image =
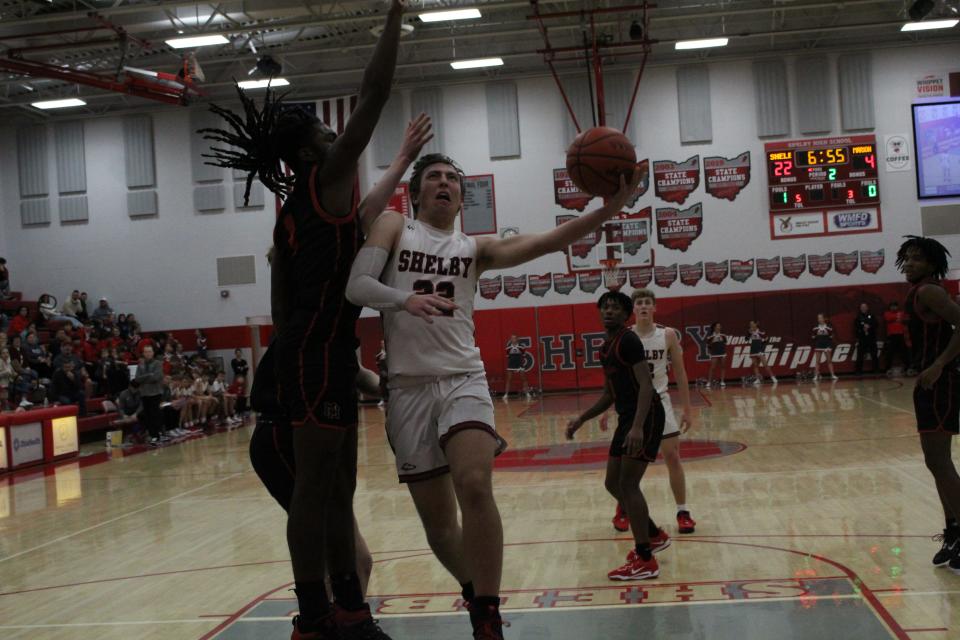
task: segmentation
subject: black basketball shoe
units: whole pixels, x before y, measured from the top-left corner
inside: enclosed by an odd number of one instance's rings
[[[942,542],[942,547],[934,556],[932,562],[937,567],[943,566],[950,563],[952,568],[952,561],[956,556],[960,546],[957,542],[960,542],[960,529],[951,527],[944,529],[942,534],[938,534],[932,539]],[[960,568],[960,563],[957,567]]]

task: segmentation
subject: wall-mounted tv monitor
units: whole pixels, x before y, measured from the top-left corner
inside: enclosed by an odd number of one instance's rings
[[[912,106],[918,196],[920,199],[960,197],[960,100],[914,104]]]

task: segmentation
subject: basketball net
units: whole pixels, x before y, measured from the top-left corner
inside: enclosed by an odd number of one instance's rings
[[[620,277],[622,270],[620,266],[621,262],[617,259],[604,259],[599,261],[602,266],[602,275],[605,288],[611,291],[619,291],[622,285],[620,281]]]

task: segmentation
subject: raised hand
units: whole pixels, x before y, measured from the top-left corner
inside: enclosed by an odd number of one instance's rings
[[[420,113],[417,117],[408,124],[398,156],[404,159],[409,163],[414,162],[418,157],[423,146],[431,140],[434,136],[432,132],[432,122],[429,116],[424,113]]]
[[[606,205],[617,212],[623,208],[626,203],[634,194],[639,184],[642,174],[637,164],[629,176],[621,175],[619,188]]]

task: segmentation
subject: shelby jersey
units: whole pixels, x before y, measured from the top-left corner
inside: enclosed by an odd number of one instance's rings
[[[921,282],[912,287],[908,293],[905,305],[905,310],[909,318],[908,327],[915,354],[919,349],[921,370],[928,368],[946,348],[952,336],[954,330],[952,325],[928,310],[925,315],[917,308],[919,303],[916,299],[919,289],[924,286],[942,286],[938,280],[928,279]],[[952,373],[956,371],[957,360],[944,367],[944,373]]]
[[[644,345],[635,333],[627,327],[623,327],[616,335],[607,338],[601,347],[600,357],[604,372],[614,396],[615,409],[619,416],[630,416],[636,413],[638,390],[639,386],[633,369],[634,365],[647,359]]]
[[[654,331],[647,335],[640,335],[638,327],[637,332],[646,354],[646,358],[650,366],[654,390],[659,394],[666,394],[668,387],[668,377],[667,373],[668,363],[668,352],[666,342],[666,330],[674,330],[660,325],[655,325]]]
[[[388,370],[390,376],[444,376],[485,370],[474,337],[473,306],[477,287],[476,240],[459,231],[442,231],[416,220],[407,220],[404,225],[401,237],[388,262],[381,279],[384,284],[401,291],[422,294],[433,294],[453,300],[459,307],[450,315],[434,316],[432,324],[405,311],[384,311],[383,316],[386,350],[390,357]]]

